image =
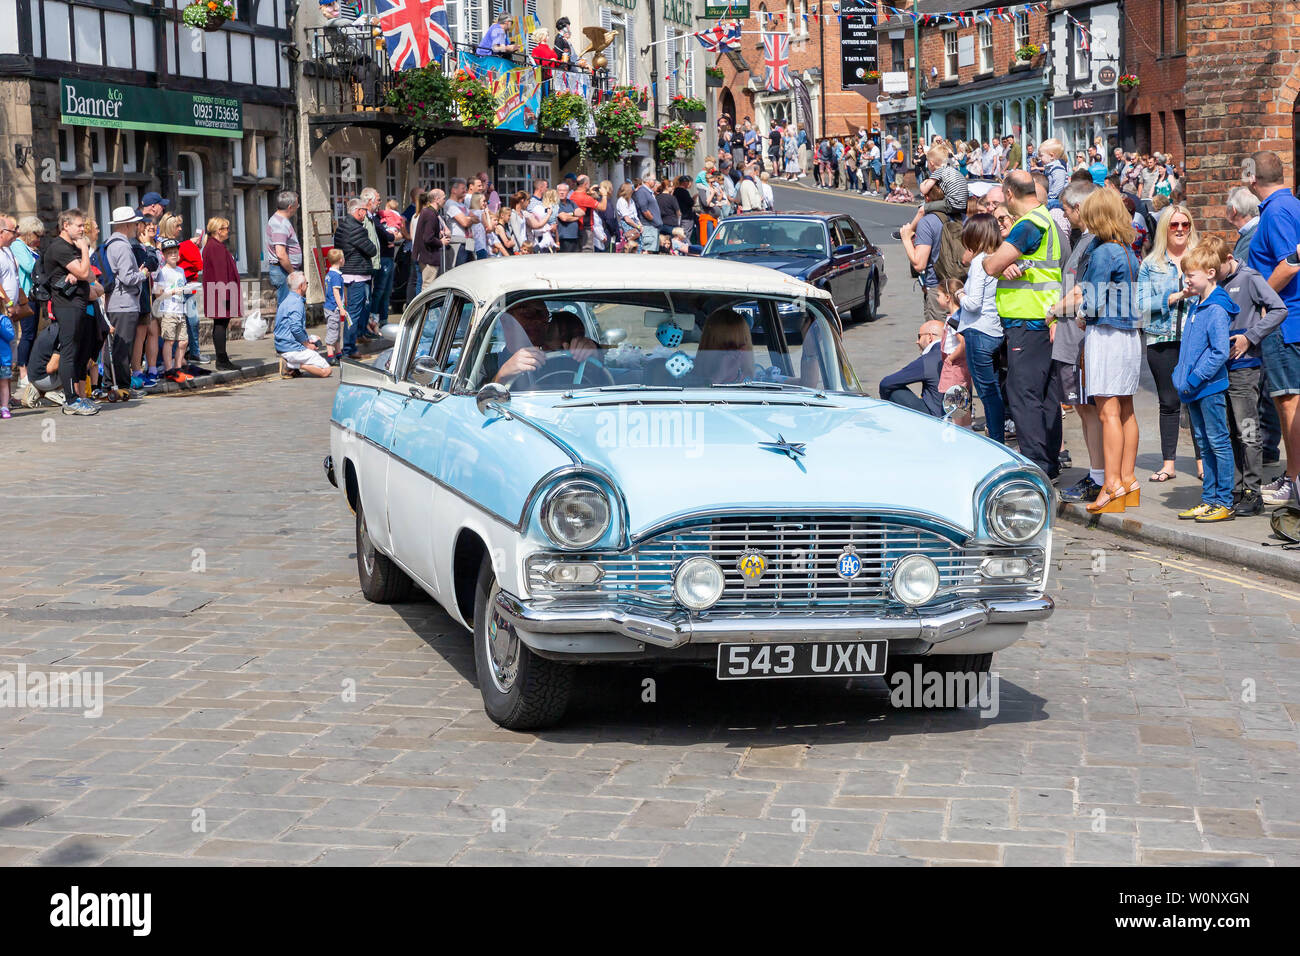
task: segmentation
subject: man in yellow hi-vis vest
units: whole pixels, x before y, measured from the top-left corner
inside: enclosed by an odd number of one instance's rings
[[[1007,407],[1018,433],[1020,451],[1054,480],[1058,475],[1062,434],[1060,385],[1052,373],[1052,319],[1048,310],[1060,298],[1064,245],[1058,228],[1037,195],[1035,182],[1027,171],[1017,169],[1008,174],[1003,185],[1006,207],[1018,219],[1002,245],[983,262],[987,274],[998,278],[996,301],[1007,344]]]

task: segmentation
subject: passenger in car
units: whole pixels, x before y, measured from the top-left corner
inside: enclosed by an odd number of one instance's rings
[[[695,360],[695,366],[692,378],[698,387],[741,382],[752,379],[754,375],[753,343],[748,321],[740,313],[730,308],[720,308],[709,314],[704,323]]]

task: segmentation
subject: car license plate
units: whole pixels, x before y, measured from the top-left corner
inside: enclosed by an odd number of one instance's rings
[[[717,680],[731,680],[774,678],[845,677],[877,676],[885,674],[887,654],[887,640],[873,641],[821,642],[804,642],[784,644],[720,644],[718,651]]]

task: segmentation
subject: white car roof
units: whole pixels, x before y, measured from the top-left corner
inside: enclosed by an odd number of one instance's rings
[[[829,300],[829,293],[805,282],[763,266],[700,257],[605,253],[559,253],[478,260],[463,264],[438,277],[430,288],[459,288],[481,301],[490,301],[505,293],[523,291],[610,289],[615,290],[752,292],[756,294],[798,295]]]

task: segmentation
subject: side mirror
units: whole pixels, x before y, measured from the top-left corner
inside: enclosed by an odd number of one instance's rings
[[[945,392],[943,398],[944,420],[950,419],[956,412],[968,410],[971,401],[969,392],[965,386],[957,384],[949,387]]]
[[[391,342],[396,342],[400,328],[400,324],[396,323],[386,323],[380,327],[380,335],[387,340]]]
[[[848,244],[843,244],[838,246],[833,250],[832,257],[837,258],[851,254],[854,251],[852,245]]]
[[[614,328],[605,331],[603,336],[604,342],[607,346],[616,346],[626,340],[627,336],[626,330],[621,328]]]
[[[496,382],[487,382],[479,389],[476,395],[476,406],[481,414],[486,415],[489,407],[508,405],[511,397],[509,389],[505,386]]]
[[[414,361],[412,369],[412,376],[420,385],[429,385],[441,372],[437,362],[430,356],[419,356]]]

